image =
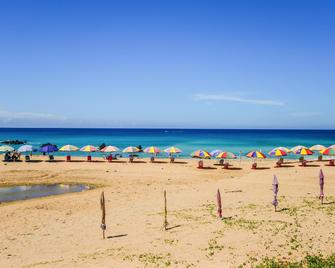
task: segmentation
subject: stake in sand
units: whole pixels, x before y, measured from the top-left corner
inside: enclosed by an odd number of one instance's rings
[[[106,228],[105,219],[106,214],[105,203],[105,199],[103,190],[101,194],[100,201],[101,209],[102,213],[101,226],[100,226],[102,230],[103,234],[103,239],[105,239],[105,232]]]
[[[164,222],[163,224],[164,230],[167,230],[168,225],[167,216],[167,201],[166,194],[166,190],[164,190]]]

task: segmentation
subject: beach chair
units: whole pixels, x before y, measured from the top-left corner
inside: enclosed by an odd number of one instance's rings
[[[152,156],[150,159],[150,161],[152,164],[155,160],[156,159]]]
[[[25,162],[30,162],[30,156],[29,155],[25,155]]]
[[[323,160],[323,156],[321,155],[318,156],[318,161],[322,161]]]
[[[276,163],[276,167],[282,167],[282,161],[278,160]]]
[[[332,160],[329,160],[329,166],[335,166],[335,162],[334,159],[330,159]]]
[[[174,163],[175,159],[172,155],[170,158],[170,163]]]
[[[88,162],[92,161],[92,159],[91,155],[89,155],[88,154],[87,159]]]
[[[71,161],[71,156],[69,155],[66,156],[66,161],[69,162]]]
[[[302,161],[300,166],[302,167],[306,167],[307,166],[307,162],[308,161],[304,160]]]
[[[202,169],[203,167],[203,160],[199,160],[198,163],[198,164],[197,168]]]
[[[129,161],[131,164],[134,160],[134,157],[133,156],[129,156]]]
[[[229,163],[227,162],[226,161],[223,165],[223,169],[229,169]]]
[[[113,158],[112,154],[111,154],[107,156],[106,159],[108,162],[112,162]]]
[[[219,165],[223,166],[224,164],[224,159],[220,159],[219,161]]]
[[[253,163],[251,169],[257,169],[257,163],[255,163],[257,162]]]
[[[49,155],[49,161],[52,162],[55,160],[53,155]]]

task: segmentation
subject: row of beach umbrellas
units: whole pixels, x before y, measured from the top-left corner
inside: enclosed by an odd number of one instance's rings
[[[326,147],[322,145],[315,145],[309,148],[299,145],[290,149],[286,147],[277,147],[271,150],[267,155],[278,157],[282,157],[286,156],[290,153],[298,155],[311,155],[317,152],[322,155],[335,155],[335,145],[330,146]],[[70,153],[71,152],[79,151],[91,153],[92,152],[97,152],[110,153],[117,152],[121,151],[118,147],[109,145],[110,146],[106,146],[100,150],[96,147],[92,145],[87,145],[81,148],[69,144],[63,146],[59,149],[56,145],[48,144],[41,147],[38,151],[45,153],[50,153],[58,151],[66,152]],[[197,150],[191,154],[192,157],[199,158],[213,158],[211,157],[222,159],[235,159],[238,157],[233,153],[220,150],[215,150],[209,153],[208,151],[202,150]],[[162,152],[168,153],[169,155],[178,154],[182,152],[182,150],[176,147],[170,147],[165,149],[161,151],[158,147],[151,146],[144,149],[143,152],[156,155]],[[246,154],[246,157],[251,158],[266,158],[266,155],[260,151],[251,151]],[[142,151],[138,147],[130,146],[124,149],[123,148],[122,152],[132,154],[137,153]],[[33,145],[24,145],[19,147],[17,151],[21,153],[34,151]],[[15,149],[8,145],[0,146],[0,152],[12,151]]]

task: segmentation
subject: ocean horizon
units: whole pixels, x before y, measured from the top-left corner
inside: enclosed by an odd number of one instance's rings
[[[183,150],[179,157],[189,157],[191,152],[200,149],[211,151],[217,149],[231,152],[242,155],[251,150],[260,150],[265,153],[278,146],[292,147],[298,145],[311,146],[315,144],[320,144],[329,146],[335,143],[335,130],[297,129],[207,129],[153,128],[0,128],[0,141],[11,140],[22,140],[38,148],[41,144],[50,143],[60,146],[67,144],[71,144],[81,147],[88,144],[96,146],[103,144],[116,146],[122,149],[128,146],[142,146],[142,148],[149,146],[156,146],[162,149],[172,146],[176,146]],[[77,152],[72,155],[86,155],[83,153]],[[57,152],[60,156],[65,154]],[[15,149],[20,145],[14,145]]]

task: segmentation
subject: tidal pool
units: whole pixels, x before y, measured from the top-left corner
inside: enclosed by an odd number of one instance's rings
[[[80,192],[91,189],[88,185],[80,184],[52,184],[50,185],[30,185],[12,186],[0,187],[0,202],[6,202],[29,199],[54,195],[58,195],[68,193],[76,192]]]

